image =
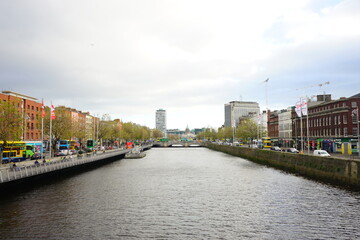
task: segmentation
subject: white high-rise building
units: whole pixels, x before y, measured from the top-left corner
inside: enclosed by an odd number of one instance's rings
[[[226,104],[225,105],[225,121],[224,126],[227,127],[237,126],[242,119],[260,115],[259,114],[260,110],[259,104],[255,102],[235,101],[233,101]]]
[[[165,137],[167,136],[166,119],[166,110],[160,109],[158,110],[156,110],[156,129],[158,129],[162,132],[163,132]]]

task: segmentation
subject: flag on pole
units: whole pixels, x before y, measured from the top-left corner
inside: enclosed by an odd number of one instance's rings
[[[302,113],[301,106],[301,102],[299,102],[301,101],[297,102],[295,106],[295,110],[297,114],[298,118],[299,117],[303,116],[301,115]]]
[[[304,116],[308,115],[308,111],[307,100],[304,98],[302,98],[301,101],[301,111],[303,116]]]
[[[354,109],[352,112],[352,116],[358,116],[358,109]]]
[[[46,114],[45,112],[44,101],[42,98],[42,108],[41,106],[42,110],[42,118],[44,118]]]
[[[53,120],[57,119],[56,118],[54,110],[55,110],[54,105],[51,105],[51,119]]]

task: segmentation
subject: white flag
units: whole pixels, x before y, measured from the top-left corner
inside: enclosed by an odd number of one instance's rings
[[[299,102],[301,101],[297,102],[295,106],[295,110],[297,114],[298,117],[301,117],[301,102]]]
[[[303,116],[304,116],[308,115],[308,111],[307,100],[305,99],[301,99],[301,111]]]
[[[352,112],[352,116],[357,116],[358,114],[358,109],[354,109]]]

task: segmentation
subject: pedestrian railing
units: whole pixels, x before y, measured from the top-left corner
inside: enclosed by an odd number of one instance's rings
[[[89,163],[125,154],[130,150],[115,150],[117,151],[112,151],[92,153],[87,153],[76,156],[69,156],[55,160],[47,161],[39,163],[35,162],[29,165],[23,165],[6,167],[0,168],[0,183],[8,182],[20,179],[34,176],[59,170],[75,166]]]

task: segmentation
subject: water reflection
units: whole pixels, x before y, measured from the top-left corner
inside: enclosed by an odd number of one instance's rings
[[[63,179],[51,185],[46,185],[25,193],[1,200],[0,238],[9,239],[32,239],[36,238],[59,239],[130,239],[134,238],[185,239],[240,239],[244,238],[265,239],[360,239],[357,227],[360,222],[359,193],[353,193],[252,163],[239,158],[201,148],[191,148],[161,149],[157,148],[147,152],[147,156],[142,159],[124,159],[91,171],[85,172],[70,178]]]

